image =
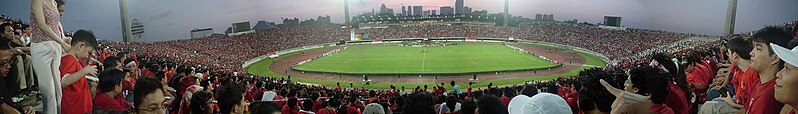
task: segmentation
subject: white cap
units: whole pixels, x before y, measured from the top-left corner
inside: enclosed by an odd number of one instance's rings
[[[770,43],[771,48],[778,56],[782,60],[789,64],[794,66],[798,66],[798,48],[788,49],[780,46],[776,44]]]
[[[531,98],[525,95],[517,95],[509,102],[508,109],[509,114],[524,114],[522,110],[524,105],[531,100]]]
[[[549,93],[539,93],[539,94],[532,96],[528,102],[524,105],[521,112],[525,114],[572,114],[571,108],[563,98],[557,95]]]

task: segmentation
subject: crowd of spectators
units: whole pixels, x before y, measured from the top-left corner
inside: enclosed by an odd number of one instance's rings
[[[536,23],[520,27],[452,26],[429,25],[398,28],[369,29],[365,32],[392,34],[396,37],[437,37],[456,36],[509,37],[566,44],[593,50],[608,55],[611,59],[626,58],[619,64],[582,70],[576,75],[550,80],[538,80],[516,85],[490,85],[484,88],[473,88],[472,83],[454,82],[410,87],[390,85],[390,89],[375,89],[357,88],[350,82],[341,82],[335,87],[301,84],[285,78],[255,76],[241,72],[239,66],[243,60],[286,49],[345,40],[349,33],[335,24],[319,24],[273,29],[235,36],[217,36],[194,39],[139,43],[124,43],[109,41],[98,41],[93,32],[81,29],[65,36],[57,22],[64,11],[64,1],[32,0],[32,15],[39,19],[31,19],[34,24],[28,32],[24,22],[5,19],[0,23],[0,102],[0,112],[4,113],[182,113],[211,114],[276,113],[289,114],[310,113],[329,114],[333,113],[360,114],[487,114],[532,113],[560,114],[579,113],[646,113],[669,114],[721,113],[794,113],[797,105],[798,72],[797,25],[793,22],[780,26],[767,27],[749,33],[725,36],[719,42],[672,42],[685,38],[685,34],[645,30],[608,30],[586,25],[559,23]],[[654,50],[630,57],[626,56],[645,50]],[[36,66],[43,62],[53,62],[43,66]],[[26,37],[40,40],[29,41]]]

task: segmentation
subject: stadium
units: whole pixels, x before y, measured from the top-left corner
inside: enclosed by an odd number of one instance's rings
[[[223,1],[201,0],[192,2],[135,0],[87,1],[41,0],[18,1],[0,0],[0,73],[0,114],[80,114],[84,113],[113,114],[360,114],[599,114],[620,113],[643,114],[726,114],[737,113],[760,114],[794,114],[798,105],[798,59],[798,15],[785,12],[797,10],[798,1],[780,1],[764,2],[729,0],[717,1],[638,1],[618,0],[596,1],[562,0],[530,0],[526,1],[498,0],[368,0]]]

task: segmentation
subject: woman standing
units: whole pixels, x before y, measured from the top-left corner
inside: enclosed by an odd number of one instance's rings
[[[61,81],[59,69],[60,63],[60,58],[70,46],[64,41],[63,28],[61,27],[60,20],[61,12],[57,9],[63,9],[64,2],[60,0],[31,0],[31,13],[30,18],[32,25],[31,40],[32,38],[31,49],[31,55],[33,63],[33,67],[38,70],[35,71],[38,77],[40,91],[42,94],[44,109],[44,113],[51,113],[55,114],[60,112],[61,93]]]

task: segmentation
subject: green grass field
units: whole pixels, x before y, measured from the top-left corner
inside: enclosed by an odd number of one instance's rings
[[[590,66],[583,66],[578,68],[567,73],[550,75],[546,76],[537,76],[521,78],[510,79],[494,80],[485,80],[478,83],[473,84],[473,88],[479,88],[486,87],[490,83],[494,83],[494,85],[504,85],[521,84],[526,81],[541,80],[548,80],[555,79],[559,77],[568,77],[577,75],[579,71],[586,69],[591,68]],[[286,77],[286,76],[278,74],[270,70],[269,65],[273,62],[272,60],[280,59],[299,53],[294,51],[294,53],[282,54],[280,57],[268,59],[264,59],[260,61],[254,63],[248,67],[244,68],[248,72],[259,76],[278,77]],[[404,86],[409,87],[413,87],[427,84],[434,85],[434,83],[378,83],[367,85],[360,83],[353,83],[356,88],[364,87],[370,89],[389,89],[389,86],[392,85],[399,87]],[[569,52],[574,52],[585,58],[587,61],[586,65],[597,66],[605,66],[607,63],[603,61],[598,57],[594,55],[571,50]],[[337,81],[324,80],[305,78],[296,78],[296,77],[292,79],[298,82],[317,84],[330,87],[335,86]],[[523,43],[521,44],[532,46],[538,46],[538,47],[554,49],[558,47],[553,47],[536,44],[531,44]],[[463,82],[457,82],[464,88]],[[451,86],[446,86],[447,89],[451,89]],[[319,50],[317,49],[306,50],[308,51]],[[318,48],[321,49],[327,49],[325,48]],[[340,83],[346,83],[345,81]]]
[[[518,70],[553,67],[558,65],[532,55],[525,53],[519,51],[503,45],[473,45],[465,44],[463,45],[438,46],[430,47],[413,47],[391,46],[368,45],[358,46],[341,50],[333,54],[313,60],[307,63],[294,67],[294,69],[307,71],[326,72],[357,74],[424,74],[485,72],[511,70]],[[428,52],[422,52],[425,48]]]

